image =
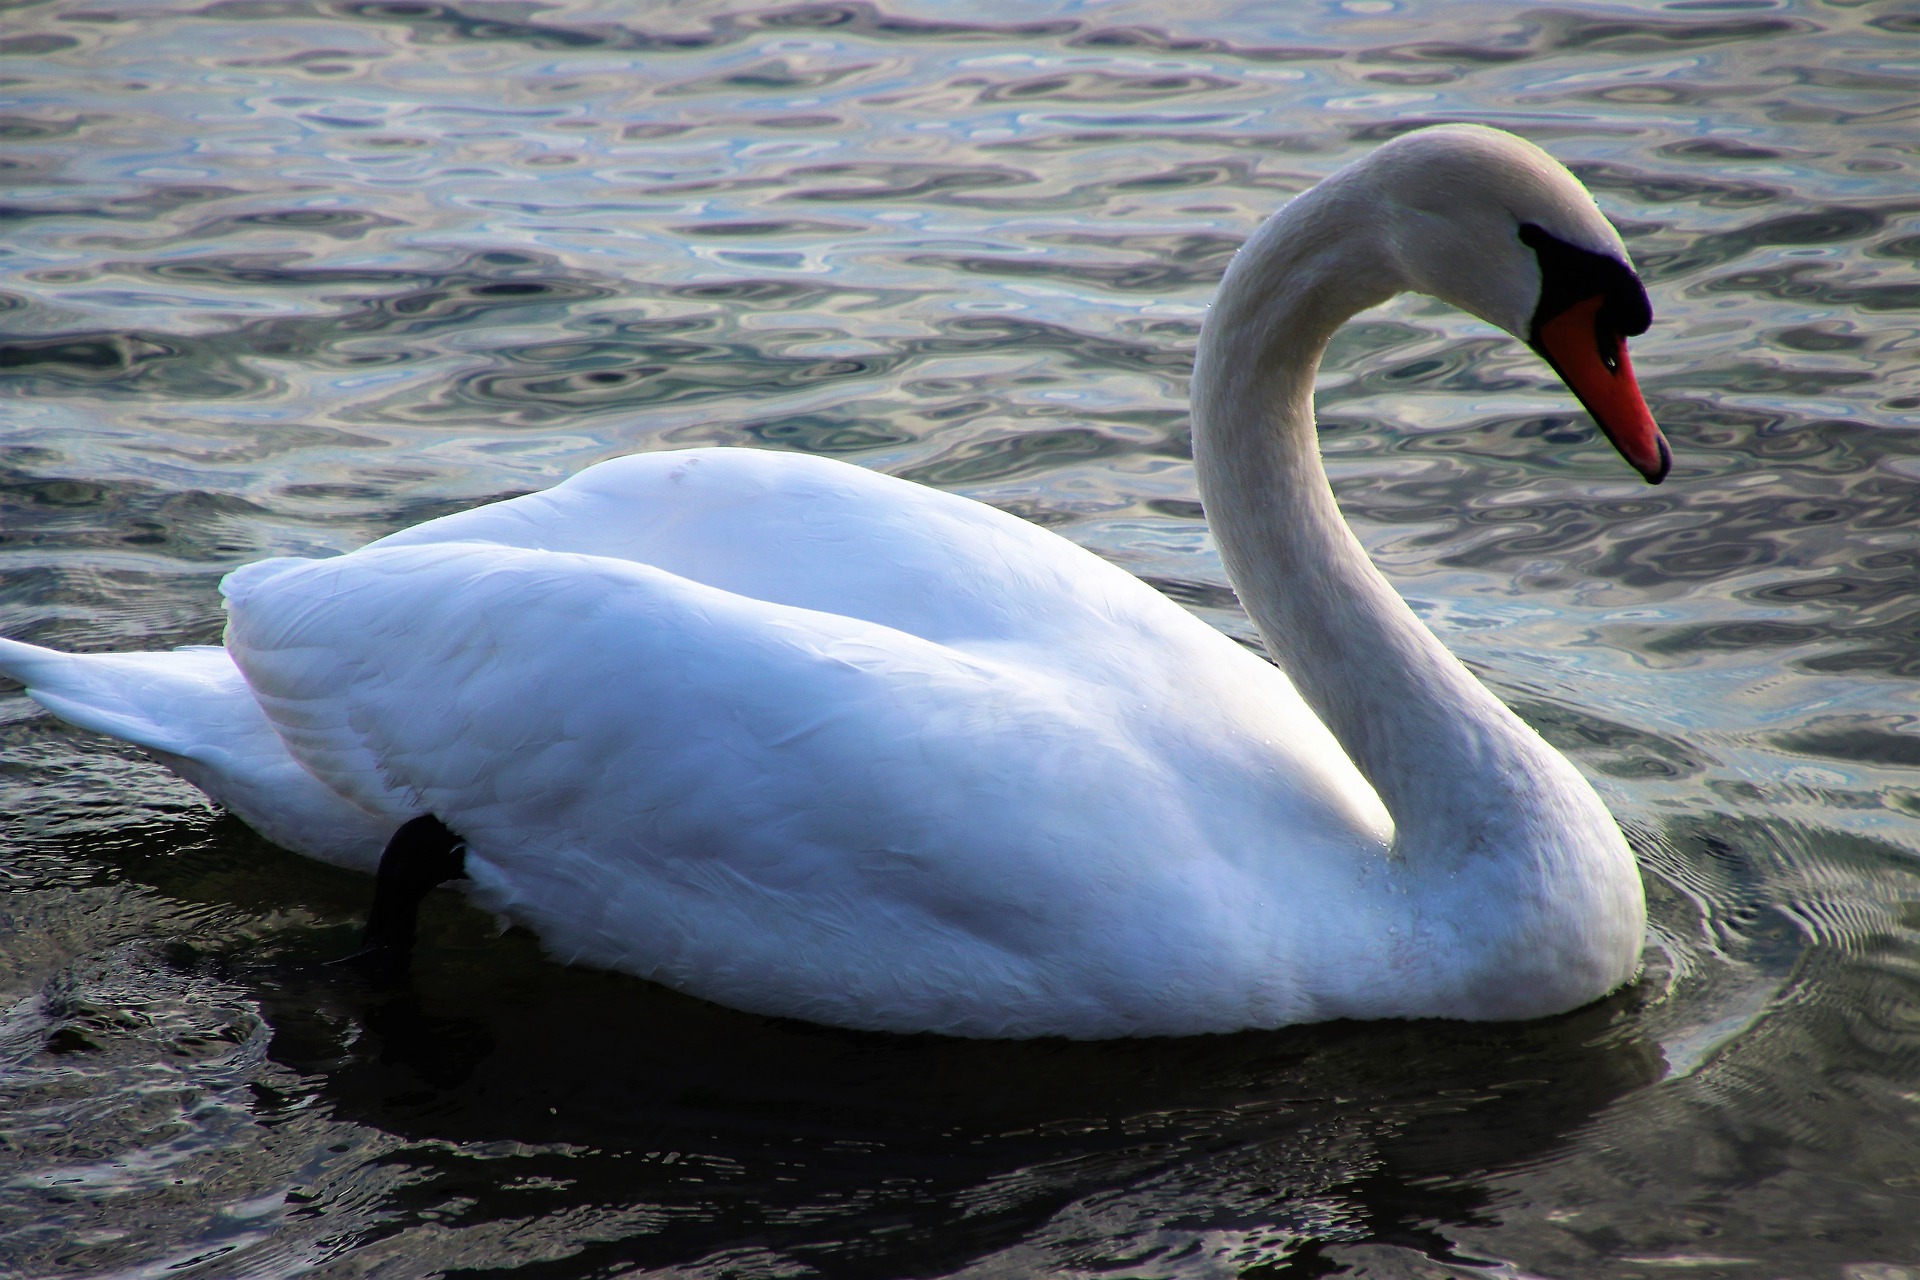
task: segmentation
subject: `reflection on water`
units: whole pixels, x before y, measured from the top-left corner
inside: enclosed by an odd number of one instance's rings
[[[1732,0],[1549,7],[1386,0],[1283,6],[464,3],[13,5],[0,24],[0,219],[0,632],[82,648],[149,647],[218,639],[217,576],[262,554],[323,553],[637,449],[733,442],[832,454],[978,497],[1061,530],[1251,643],[1204,533],[1186,454],[1184,384],[1204,303],[1233,249],[1267,211],[1376,142],[1422,122],[1470,118],[1520,130],[1571,163],[1619,224],[1651,287],[1657,322],[1634,356],[1677,463],[1657,491],[1629,474],[1530,353],[1461,315],[1405,298],[1341,334],[1321,375],[1322,440],[1343,505],[1376,556],[1454,647],[1601,785],[1643,859],[1656,930],[1640,985],[1575,1016],[1523,1027],[1339,1026],[1179,1043],[982,1045],[856,1035],[730,1014],[617,977],[557,968],[447,895],[431,908],[432,955],[409,990],[368,989],[318,966],[348,945],[366,882],[270,849],[153,766],[0,696],[8,926],[0,938],[0,1268],[25,1275],[420,1274],[519,1267],[550,1275],[1314,1274],[1806,1274],[1881,1280],[1920,1272],[1918,746],[1912,709],[1920,203],[1914,194],[1915,20],[1882,7]]]

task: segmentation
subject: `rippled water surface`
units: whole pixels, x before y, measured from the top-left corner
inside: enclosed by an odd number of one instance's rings
[[[421,1275],[517,1268],[537,1276],[1215,1275],[1920,1277],[1920,733],[1915,726],[1920,350],[1920,11],[1897,3],[1185,3],[665,4],[17,1],[0,5],[0,633],[89,650],[218,641],[220,574],[268,553],[322,554],[636,450],[721,442],[825,453],[971,495],[1056,528],[1249,640],[1199,517],[1183,405],[1198,320],[1229,254],[1269,210],[1379,141],[1424,121],[1481,120],[1525,133],[1573,166],[1619,225],[1648,280],[1658,320],[1634,356],[1678,463],[1664,488],[1641,485],[1529,352],[1473,320],[1412,298],[1365,316],[1337,340],[1322,377],[1323,442],[1344,507],[1377,558],[1450,644],[1597,781],[1640,853],[1655,925],[1642,982],[1592,1009],[1528,1026],[1342,1025],[1184,1042],[994,1045],[860,1035],[728,1013],[629,979],[557,966],[449,893],[435,897],[413,986],[370,989],[315,967],[351,947],[370,883],[269,847],[154,764],[1,694],[0,1273],[25,1276]]]

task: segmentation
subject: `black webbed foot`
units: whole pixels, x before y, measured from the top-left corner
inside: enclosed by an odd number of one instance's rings
[[[438,885],[465,876],[464,845],[459,837],[430,813],[408,821],[395,832],[383,852],[376,875],[373,904],[368,917],[361,950],[331,963],[389,976],[404,974],[411,956],[419,907],[426,894]]]

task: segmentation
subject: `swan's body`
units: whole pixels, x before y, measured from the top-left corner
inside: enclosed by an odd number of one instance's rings
[[[534,929],[559,958],[626,970],[740,1008],[860,1027],[986,1036],[1180,1034],[1344,1017],[1522,1018],[1575,1007],[1628,979],[1636,967],[1645,914],[1631,853],[1588,784],[1446,653],[1369,564],[1332,504],[1311,435],[1311,376],[1327,337],[1354,311],[1409,286],[1430,289],[1515,330],[1544,295],[1545,255],[1519,248],[1450,282],[1417,243],[1423,218],[1542,226],[1563,249],[1625,260],[1616,237],[1572,178],[1528,145],[1485,129],[1412,134],[1302,196],[1262,229],[1228,272],[1195,369],[1195,464],[1230,574],[1288,674],[1262,662],[1133,578],[1048,532],[971,501],[819,458],[724,448],[634,456],[594,467],[550,491],[436,520],[332,561],[268,560],[228,576],[228,647],[81,657],[0,641],[0,667],[66,719],[143,745],[279,844],[369,870],[397,825],[430,812],[463,838],[474,899]]]

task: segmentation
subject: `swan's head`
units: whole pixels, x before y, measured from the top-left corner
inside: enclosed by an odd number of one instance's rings
[[[1670,467],[1670,449],[1645,404],[1627,356],[1625,338],[1645,332],[1651,320],[1650,302],[1618,235],[1579,180],[1539,148],[1512,135],[1480,126],[1450,125],[1410,132],[1381,147],[1362,163],[1392,217],[1393,250],[1411,287],[1468,311],[1524,340],[1556,370],[1623,456],[1651,483],[1660,483]]]

